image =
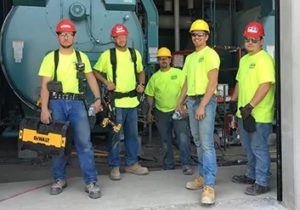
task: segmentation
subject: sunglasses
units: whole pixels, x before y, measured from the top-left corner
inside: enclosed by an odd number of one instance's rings
[[[194,37],[203,37],[207,34],[206,33],[200,32],[195,32],[191,33],[191,36]]]
[[[246,38],[245,36],[245,42],[247,43],[251,42],[255,44],[259,42],[261,39],[259,38]]]

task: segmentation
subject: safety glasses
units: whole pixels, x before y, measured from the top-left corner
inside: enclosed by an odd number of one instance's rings
[[[193,37],[204,37],[206,34],[207,33],[201,32],[192,32],[191,35]]]
[[[251,42],[255,44],[257,43],[262,39],[260,38],[247,38],[245,37],[244,39],[246,43],[247,43]]]

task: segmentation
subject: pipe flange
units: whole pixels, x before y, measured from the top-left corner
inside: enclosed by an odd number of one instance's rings
[[[86,15],[86,7],[82,4],[78,2],[74,2],[76,3],[71,4],[69,10],[69,12],[71,19],[77,21],[85,19]]]

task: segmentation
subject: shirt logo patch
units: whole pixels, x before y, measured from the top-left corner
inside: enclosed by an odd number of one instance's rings
[[[198,61],[200,63],[204,61],[204,57],[200,57]]]
[[[249,69],[254,69],[256,65],[255,63],[251,63],[249,66]]]
[[[171,80],[176,80],[177,79],[177,75],[172,75],[171,78]]]
[[[155,93],[159,94],[160,93],[160,89],[157,87],[155,87]]]

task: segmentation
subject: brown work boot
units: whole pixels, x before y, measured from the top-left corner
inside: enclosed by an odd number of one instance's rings
[[[201,203],[204,204],[208,204],[208,205],[216,203],[215,202],[215,193],[214,188],[213,188],[209,186],[204,186],[203,191],[201,197]]]
[[[147,175],[149,173],[148,168],[140,166],[138,163],[136,163],[130,166],[127,166],[125,169],[126,172],[131,173],[137,175]]]
[[[120,180],[121,179],[120,170],[119,172],[119,167],[112,167],[110,173],[110,179],[113,180]]]
[[[197,190],[202,188],[203,186],[204,180],[203,182],[203,177],[201,176],[197,176],[195,179],[186,183],[186,188],[192,190]]]

